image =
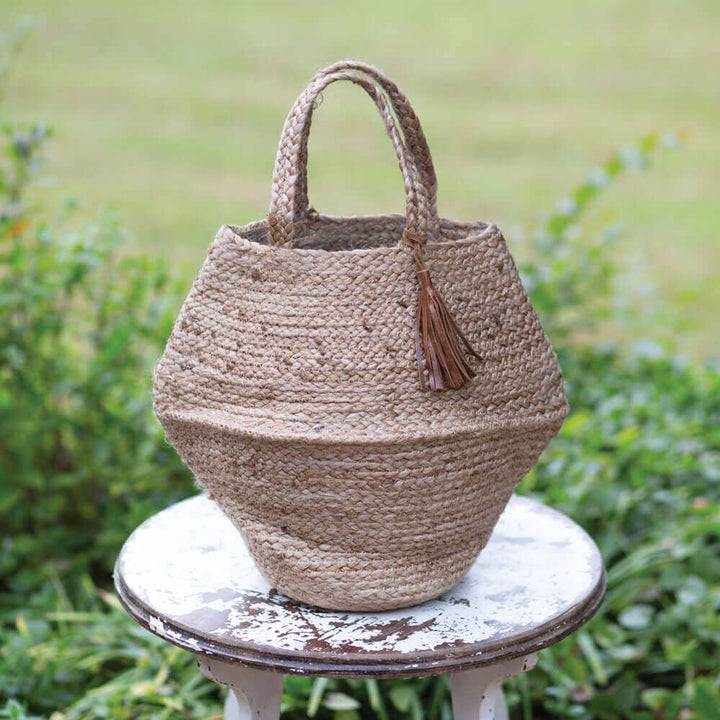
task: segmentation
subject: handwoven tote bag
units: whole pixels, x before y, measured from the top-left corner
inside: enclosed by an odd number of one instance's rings
[[[242,227],[222,225],[177,319],[155,375],[154,410],[169,439],[205,489],[240,530],[261,572],[276,589],[297,600],[335,610],[372,611],[416,604],[442,594],[462,578],[486,542],[515,487],[559,429],[567,411],[559,365],[523,287],[499,228],[482,222],[457,222],[437,217],[437,183],[425,137],[404,93],[375,68],[346,60],[317,73],[293,106],[283,128],[274,173],[269,218]],[[335,81],[349,81],[366,91],[376,104],[396,150],[406,190],[406,214],[354,217],[324,216],[309,207],[307,192],[307,145],[311,118],[321,91]]]

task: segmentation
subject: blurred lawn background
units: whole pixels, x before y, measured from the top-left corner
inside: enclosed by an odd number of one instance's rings
[[[25,13],[45,20],[10,84],[11,120],[48,120],[58,137],[51,147],[52,172],[63,184],[44,188],[45,197],[77,196],[90,206],[105,204],[120,212],[137,248],[167,256],[191,281],[219,224],[227,222],[242,224],[266,215],[272,166],[284,115],[313,72],[336,58],[356,57],[378,65],[399,82],[411,98],[428,134],[440,181],[440,213],[454,218],[493,220],[513,240],[615,149],[651,131],[673,129],[686,137],[684,150],[666,154],[652,173],[624,178],[622,191],[610,190],[591,211],[599,227],[615,216],[623,219],[628,234],[619,247],[626,268],[624,293],[627,302],[641,302],[649,285],[684,318],[677,348],[697,360],[719,352],[720,272],[720,4],[715,0],[610,0],[578,3],[561,0],[487,2],[406,0],[346,5],[338,2],[237,2],[171,3],[166,0],[101,3],[84,0],[2,0],[0,24],[8,28]],[[370,102],[354,88],[336,86],[327,92],[311,136],[311,201],[320,211],[334,214],[401,211],[402,187],[392,153]],[[651,332],[671,334],[678,328],[656,328]]]

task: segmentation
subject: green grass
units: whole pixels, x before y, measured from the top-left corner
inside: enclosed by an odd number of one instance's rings
[[[99,3],[86,0],[5,0],[0,7],[0,24],[7,28],[22,14],[43,15],[44,23],[10,85],[13,119],[48,120],[56,130],[51,173],[62,181],[42,191],[49,196],[75,195],[91,206],[106,203],[122,214],[137,246],[172,258],[191,280],[217,227],[224,222],[244,223],[264,216],[269,200],[272,165],[284,115],[313,71],[340,57],[359,57],[380,66],[405,87],[423,120],[439,174],[441,213],[455,218],[496,220],[511,238],[532,223],[618,147],[651,131],[667,128],[682,131],[688,140],[683,151],[667,154],[651,173],[626,179],[593,209],[597,224],[613,215],[623,220],[628,233],[618,249],[630,272],[626,297],[634,298],[639,284],[649,281],[684,320],[679,346],[695,359],[720,351],[716,319],[720,313],[720,137],[719,129],[720,5],[714,0],[610,0],[589,2],[510,0],[502,2],[401,0],[396,2],[243,2],[218,0],[202,3],[143,2]],[[371,104],[354,87],[330,89],[314,124],[311,145],[311,200],[318,209],[333,213],[382,212],[402,209],[402,188],[391,151]]]

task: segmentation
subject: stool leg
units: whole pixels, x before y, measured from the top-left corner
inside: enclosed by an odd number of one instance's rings
[[[501,663],[476,669],[456,672],[451,675],[451,689],[454,720],[507,720],[508,714],[501,683],[507,678],[533,668],[537,660],[537,653]]]
[[[237,664],[210,659],[204,656],[198,656],[198,665],[204,675],[215,682],[231,686],[225,705],[224,720],[279,720],[283,687],[283,674],[260,670]]]
[[[509,716],[508,710],[502,686],[499,686],[495,694],[494,720],[508,720]]]

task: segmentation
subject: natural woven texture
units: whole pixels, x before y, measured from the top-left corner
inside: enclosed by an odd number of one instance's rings
[[[386,93],[403,135],[394,139],[409,192],[406,216],[326,217],[308,209],[306,183],[295,171],[307,161],[307,141],[293,143],[295,160],[289,160],[282,140],[275,175],[271,219],[242,227],[222,226],[179,316],[155,375],[154,409],[168,436],[201,483],[241,530],[262,572],[277,589],[298,600],[333,609],[380,610],[422,602],[446,591],[463,576],[486,541],[514,488],[559,429],[567,411],[560,370],[498,228],[482,223],[459,223],[436,218],[433,167],[416,119],[406,128],[396,106],[402,105],[372,68],[367,74]],[[418,286],[413,249],[398,242],[408,227],[425,232],[424,261],[457,324],[481,358],[472,362],[476,377],[458,389],[425,393],[418,384],[416,349],[413,342]],[[363,70],[359,63],[347,63],[319,74],[309,87],[320,88],[326,78]],[[372,89],[359,83],[375,99],[390,135],[388,105]]]
[[[273,194],[268,215],[274,245],[293,246],[294,234],[301,230],[308,213],[307,179],[308,141],[313,111],[321,92],[331,83],[344,80],[358,84],[369,93],[377,105],[386,129],[394,144],[405,185],[407,227],[424,242],[428,233],[435,234],[437,226],[437,182],[429,149],[418,119],[405,96],[395,84],[376,69],[362,63],[343,61],[318,72],[296,101],[286,119],[281,136],[273,176]],[[383,90],[386,92],[398,120],[407,150],[398,146],[394,120],[389,114]],[[368,88],[368,78],[351,72],[358,69],[376,83],[374,92]]]

